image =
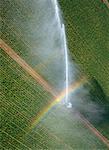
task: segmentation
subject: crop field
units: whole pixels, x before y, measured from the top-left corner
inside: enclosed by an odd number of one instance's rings
[[[1,91],[2,89],[1,96],[2,101],[1,118],[2,119],[1,126],[2,145],[1,149],[42,149],[40,148],[47,149],[51,148],[54,149],[66,149],[78,148],[82,147],[82,148],[86,147],[89,149],[96,148],[100,148],[107,149],[105,145],[87,128],[84,125],[79,119],[79,115],[73,116],[73,111],[69,111],[65,108],[60,107],[56,105],[51,111],[47,113],[46,117],[40,122],[36,126],[32,127],[32,121],[34,118],[40,111],[43,107],[47,106],[47,104],[53,97],[48,93],[33,79],[14,61],[5,53],[3,49],[1,49],[1,84],[2,82]],[[73,134],[70,134],[72,130]]]
[[[14,61],[1,49],[1,73],[2,92],[1,96],[2,100],[1,120],[2,118],[1,126],[2,142],[1,149],[41,149],[41,148],[45,149],[49,148],[56,149],[67,149],[84,147],[91,148],[100,148],[107,149],[105,145],[88,129],[84,125],[78,118],[78,116],[73,117],[73,112],[68,111],[64,108],[59,107],[54,107],[46,116],[36,127],[32,128],[31,127],[32,118],[45,106],[46,106],[49,101],[52,97],[49,93],[45,92],[41,86],[35,81]],[[72,130],[73,134],[70,134]],[[56,123],[59,122],[59,124]],[[79,135],[78,131],[79,129]]]
[[[67,35],[69,50],[73,60],[74,58],[78,64],[87,75],[92,78],[92,77],[96,79],[103,89],[105,93],[107,95],[107,99],[109,102],[109,34],[108,36],[109,30],[109,10],[105,4],[101,1],[100,0],[92,1],[87,0],[79,1],[81,0],[71,1],[70,0],[66,1],[60,0],[59,2],[62,10],[67,32],[66,31]],[[103,124],[95,125],[97,128],[109,138],[109,117],[107,116],[106,115],[106,119]],[[94,96],[96,100],[99,93],[99,91],[97,95],[97,91],[95,89],[96,93]],[[102,101],[102,105],[105,105],[105,102],[103,102],[105,99],[103,95]],[[109,110],[108,102],[107,105],[107,110]]]
[[[39,24],[37,24],[37,20],[34,21],[34,19],[37,19],[33,11],[32,13],[29,6],[30,2],[22,1],[21,0],[19,4],[16,0],[13,3],[11,0],[5,1],[3,1],[1,15],[2,16],[0,20],[1,21],[2,29],[1,36],[4,41],[5,42],[13,49],[17,52],[17,54],[23,58],[30,66],[40,74],[45,77],[47,81],[49,81],[52,86],[55,87],[58,83],[60,79],[60,77],[58,80],[58,77],[62,76],[61,71],[60,72],[53,69],[51,68],[55,68],[56,61],[57,61],[63,57],[61,54],[59,55],[58,56],[56,51],[52,51],[50,52],[48,57],[47,58],[43,58],[41,53],[40,50],[39,45],[40,41],[37,41],[37,37],[34,37],[37,35],[37,31],[39,27]],[[35,2],[32,4],[31,2],[31,9],[33,6],[33,5]],[[29,19],[30,24],[27,24],[27,23]],[[35,24],[31,24],[32,21]],[[25,7],[25,5],[26,3],[27,7]],[[54,78],[57,76],[57,79]],[[12,13],[15,12],[15,14]],[[35,26],[35,31],[34,29]]]
[[[101,106],[106,106],[107,114],[100,125],[86,117],[87,119],[80,115],[78,111],[73,108],[72,109],[68,109],[63,105],[59,103],[53,104],[56,98],[63,89],[57,86],[63,75],[63,67],[59,68],[60,67],[55,68],[58,64],[58,60],[63,61],[63,54],[56,51],[51,51],[47,57],[42,55],[42,50],[44,54],[44,49],[41,50],[39,46],[41,42],[36,39],[42,37],[36,37],[36,36],[41,25],[40,21],[40,17],[37,12],[40,12],[40,8],[35,5],[41,0],[34,1],[28,0],[2,0],[1,5],[1,15],[0,22],[1,26],[0,33],[1,37],[0,44],[0,60],[1,64],[0,68],[1,108],[0,116],[1,122],[0,121],[1,129],[1,140],[0,149],[3,150],[56,150],[91,150],[95,149],[108,150],[109,144],[109,120],[108,116],[109,112],[109,107],[108,103],[109,99],[109,38],[108,34],[109,32],[109,25],[109,11],[106,6],[102,4],[100,0],[82,0],[84,1],[76,0],[59,0],[60,6],[63,12],[67,34],[69,51],[70,57],[77,62],[81,69],[89,78],[97,81],[97,83],[93,82],[91,92],[92,100]],[[45,10],[42,10],[42,14],[49,12],[49,9]],[[4,42],[8,47],[2,47]],[[48,87],[48,90],[44,87]]]
[[[22,71],[21,67],[8,56],[6,55],[2,49],[1,50],[1,81],[2,87],[1,85],[2,94],[1,92],[2,108],[1,115],[2,120],[1,125],[2,126],[1,128],[3,132],[3,137],[2,135],[3,141],[3,145],[8,147],[7,142],[8,142],[7,138],[10,138],[9,140],[10,142],[14,142],[19,144],[21,142],[17,142],[17,137],[20,138],[24,137],[26,132],[28,130],[31,123],[33,117],[36,116],[41,109],[42,108],[52,99],[52,96],[43,89],[43,87],[42,87],[23,70]],[[11,141],[11,135],[13,137],[13,141]],[[10,144],[14,146],[16,146],[15,144],[13,145],[13,143],[8,143]],[[22,149],[24,148],[26,147],[21,144],[19,145],[23,146]],[[5,139],[4,137],[5,135]]]
[[[65,22],[67,32],[68,42],[69,49],[72,56],[89,77],[94,77],[101,85],[107,95],[109,96],[109,33],[109,10],[104,3],[100,0],[85,0],[81,1],[79,0],[73,1],[69,0],[65,1],[61,0],[59,1],[62,11],[63,11],[63,15]]]

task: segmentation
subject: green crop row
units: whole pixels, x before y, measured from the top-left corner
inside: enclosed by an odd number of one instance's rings
[[[71,56],[72,56],[88,76],[95,77],[100,83],[104,90],[107,95],[109,95],[109,85],[107,81],[109,80],[109,51],[108,47],[109,43],[109,38],[108,34],[109,30],[108,25],[109,27],[109,20],[107,19],[109,16],[108,10],[105,6],[105,4],[98,0],[98,1],[85,1],[76,0],[78,1],[73,1],[67,0],[69,1],[61,1],[63,0],[59,1],[61,8],[63,12],[63,16],[65,20],[66,30],[68,40],[68,44]]]

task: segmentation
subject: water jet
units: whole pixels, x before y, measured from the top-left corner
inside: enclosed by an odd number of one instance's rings
[[[69,62],[68,57],[68,52],[67,43],[65,31],[65,26],[63,22],[62,24],[62,20],[61,22],[59,11],[60,13],[57,0],[53,0],[55,7],[55,11],[57,22],[59,26],[61,29],[60,29],[63,43],[63,47],[65,60],[65,84],[66,94],[64,100],[64,104],[69,108],[73,107],[72,106],[72,105],[69,101],[68,89],[69,83],[69,71],[68,60]]]

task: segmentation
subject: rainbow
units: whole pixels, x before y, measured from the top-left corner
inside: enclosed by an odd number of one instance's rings
[[[62,101],[60,100],[63,100],[66,95],[66,89],[65,89],[55,98],[53,98],[55,99],[50,102],[49,103],[49,104],[40,111],[36,116],[31,119],[32,121],[31,122],[30,129],[33,129],[41,120],[50,109],[54,106],[60,102]],[[79,88],[83,83],[87,82],[87,80],[84,76],[84,78],[82,78],[78,81],[77,81],[68,87],[68,92],[69,94],[73,92]]]

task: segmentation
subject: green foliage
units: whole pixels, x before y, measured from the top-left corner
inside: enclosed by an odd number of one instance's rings
[[[30,126],[31,128],[33,118],[38,115],[39,111],[43,108],[48,104],[52,98],[52,96],[47,92],[30,76],[14,61],[1,49],[1,69],[0,67],[1,72],[1,76],[0,80],[1,86],[1,101],[2,99],[1,106],[2,106],[1,111],[1,116],[2,122],[1,120],[2,141],[2,146],[6,148],[14,148],[14,147],[22,149],[26,149],[27,144],[29,148],[29,143],[23,139],[25,138],[28,133],[29,129],[31,131]],[[33,136],[32,138],[30,134],[28,137],[29,138],[33,139]],[[40,144],[40,140],[38,145],[38,143],[37,143],[36,147]],[[42,144],[41,144],[43,148],[46,147]],[[37,141],[35,138],[34,143]],[[39,136],[40,138],[40,133]]]
[[[92,0],[85,0],[81,1],[81,0],[72,1],[70,0],[66,1],[60,0],[59,2],[62,9],[66,27],[68,42],[69,49],[71,55],[76,61],[88,76],[92,78],[93,77],[98,81],[104,90],[107,95],[109,95],[109,35],[108,37],[109,29],[109,11],[107,7],[99,0],[96,1]]]

